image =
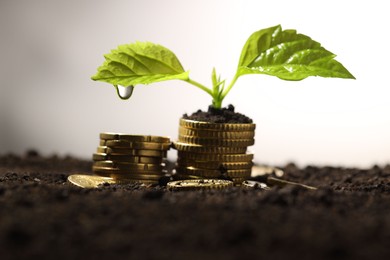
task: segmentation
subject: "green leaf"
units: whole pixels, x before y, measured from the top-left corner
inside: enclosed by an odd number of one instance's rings
[[[136,42],[136,43],[121,45],[110,53],[104,56],[106,60],[103,65],[98,68],[98,72],[91,79],[109,83],[116,85],[127,86],[141,84],[148,84],[161,81],[177,79],[186,80],[188,79],[188,72],[185,72],[181,64],[173,52],[166,48],[160,45],[148,42]]]
[[[216,74],[215,66],[212,71],[212,77],[211,75],[213,87],[214,91],[216,87],[218,82]]]
[[[286,80],[301,80],[311,76],[346,78],[354,78],[354,76],[340,63],[334,59],[335,55],[321,46],[321,44],[302,34],[297,34],[295,30],[283,30],[280,25],[261,30],[256,32],[251,35],[245,44],[241,54],[237,72],[239,76],[247,74],[265,74],[277,77]]]

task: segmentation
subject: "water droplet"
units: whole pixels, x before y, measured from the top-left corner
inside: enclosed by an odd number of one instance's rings
[[[122,99],[126,100],[130,98],[132,95],[134,88],[135,87],[131,85],[129,86],[125,86],[115,85],[115,87],[117,91],[118,96]]]

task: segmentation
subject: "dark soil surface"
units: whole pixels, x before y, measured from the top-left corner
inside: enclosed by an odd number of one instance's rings
[[[138,185],[107,185],[97,189],[85,190],[67,183],[67,176],[73,173],[90,172],[92,162],[80,160],[70,157],[61,158],[57,157],[43,158],[33,151],[24,156],[0,155],[0,259],[196,259],[390,259],[390,166],[361,169],[310,166],[301,169],[292,164],[283,167],[286,173],[283,178],[319,187],[315,192],[294,187],[274,188],[270,191],[246,190],[236,187],[224,191],[170,192],[159,186],[149,188]]]
[[[184,114],[183,117],[185,119],[195,120],[197,121],[215,123],[250,123],[254,122],[248,117],[235,111],[235,109],[233,105],[229,105],[228,107],[220,109],[216,109],[209,105],[208,112],[200,110],[190,115]]]

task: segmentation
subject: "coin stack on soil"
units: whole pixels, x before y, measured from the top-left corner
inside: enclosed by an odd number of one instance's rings
[[[97,153],[93,153],[93,165],[92,169],[94,173],[101,176],[113,178],[117,183],[136,182],[141,182],[145,184],[153,184],[158,183],[159,179],[166,174],[165,168],[165,164],[167,153],[171,145],[169,137],[141,135],[133,135],[114,133],[100,133],[100,145],[97,149]]]
[[[178,141],[173,143],[174,148],[178,151],[178,157],[175,176],[179,179],[220,178],[225,178],[230,179],[236,184],[240,184],[251,176],[251,169],[253,165],[253,154],[247,152],[247,147],[254,144],[255,124],[214,123],[202,122],[184,119],[180,119],[179,135]]]

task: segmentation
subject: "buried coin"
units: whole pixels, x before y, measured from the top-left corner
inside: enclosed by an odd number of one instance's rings
[[[89,175],[81,174],[76,174],[68,176],[68,182],[69,182],[76,186],[83,188],[96,188],[106,183],[113,184],[115,184],[115,180],[111,179],[113,178],[106,177]]]
[[[133,142],[146,142],[165,143],[170,143],[170,138],[168,137],[159,136],[143,135],[133,135],[118,133],[112,133],[107,132],[103,133],[100,133],[100,139],[105,140],[123,140]]]
[[[224,189],[233,186],[233,182],[228,180],[210,179],[192,179],[190,180],[182,180],[169,182],[167,185],[168,190],[173,191],[192,190],[213,189]]]

